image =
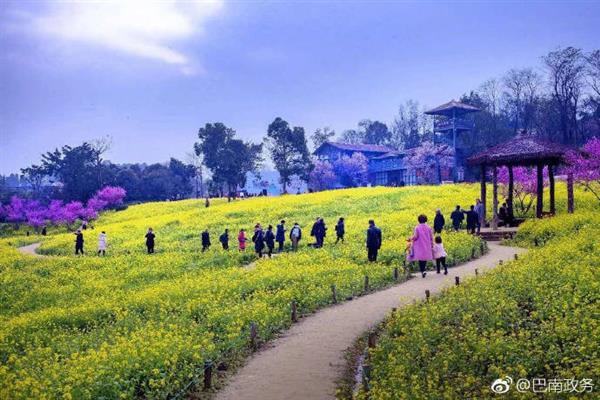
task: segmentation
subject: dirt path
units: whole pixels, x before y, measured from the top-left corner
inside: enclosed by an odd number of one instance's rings
[[[41,245],[42,244],[39,242],[17,248],[17,250],[23,254],[30,255],[38,257],[45,257],[45,256],[36,252],[36,251]]]
[[[356,338],[383,319],[392,308],[408,304],[417,299],[423,299],[425,290],[429,289],[432,294],[440,292],[444,288],[453,285],[456,276],[463,278],[473,275],[476,268],[481,272],[494,267],[502,260],[513,259],[515,253],[522,253],[524,249],[502,246],[489,242],[489,253],[480,258],[450,269],[447,276],[429,273],[424,280],[420,276],[398,285],[357,299],[324,309],[301,320],[263,350],[253,355],[216,397],[219,400],[312,400],[335,399],[336,381],[342,372],[345,364],[344,353],[353,343]]]

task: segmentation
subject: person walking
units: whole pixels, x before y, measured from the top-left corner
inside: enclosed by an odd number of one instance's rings
[[[76,229],[78,230],[74,233],[76,237],[75,240],[75,254],[84,254],[84,239],[83,234],[80,229]]]
[[[446,262],[446,258],[447,254],[443,246],[442,240],[441,236],[435,236],[435,243],[433,247],[433,256],[436,262],[436,266],[437,274],[441,273],[440,272],[440,267],[443,266],[444,268],[444,275],[447,275],[448,273]]]
[[[424,279],[426,275],[425,269],[427,262],[433,259],[433,233],[431,228],[427,224],[427,217],[422,214],[418,216],[418,225],[415,227],[413,236],[411,239],[412,243],[412,247],[414,254],[412,258],[413,260],[418,261],[420,271]]]
[[[290,239],[292,243],[292,248],[293,252],[298,250],[299,241],[301,240],[302,236],[302,231],[298,223],[296,222],[295,222],[290,232]]]
[[[47,234],[47,228],[45,225],[42,229],[41,234],[44,236],[48,235]]]
[[[455,210],[452,212],[450,217],[452,221],[453,227],[455,231],[459,231],[463,220],[464,220],[464,216],[462,211],[460,205],[457,205]]]
[[[482,226],[485,226],[485,212],[484,205],[480,199],[477,199],[474,211],[476,212],[478,218],[477,219],[477,233],[479,234]]]
[[[315,246],[313,247],[317,248],[321,248],[322,247],[324,242],[324,238],[326,237],[326,232],[327,228],[324,222],[324,219],[319,217],[313,225],[313,227],[311,231],[311,236],[314,236],[316,240]]]
[[[268,225],[267,231],[266,231],[264,236],[266,245],[268,250],[268,257],[271,258],[272,256],[273,250],[275,246],[275,234],[273,233],[273,229],[272,225]]]
[[[282,252],[284,248],[285,236],[286,229],[285,228],[285,220],[281,220],[279,225],[277,225],[276,230],[276,240],[278,243],[278,252]]]
[[[252,240],[254,242],[255,246],[255,251],[260,259],[262,256],[262,252],[264,248],[264,234],[260,225],[261,224],[257,224],[255,227],[255,231]]]
[[[442,231],[445,225],[445,219],[441,211],[442,210],[438,208],[436,211],[436,214],[434,218],[434,232],[439,235]]]
[[[466,214],[467,226],[467,231],[472,234],[474,234],[475,233],[479,218],[479,216],[476,212],[474,208],[474,205],[471,205],[469,211],[462,211]]]
[[[225,250],[229,250],[229,236],[228,229],[225,229],[224,233],[220,235],[219,240],[222,245],[222,248]]]
[[[345,227],[344,218],[340,217],[335,227],[336,235],[336,244],[341,240],[343,244],[344,242]]]
[[[105,254],[107,246],[107,236],[105,232],[106,231],[102,231],[98,238],[98,250],[97,254],[100,255],[101,253],[103,257]]]
[[[211,245],[209,232],[208,229],[205,229],[201,234],[202,252],[204,252],[209,249]]]
[[[378,250],[380,249],[382,242],[382,233],[380,229],[376,226],[374,220],[369,220],[369,227],[367,230],[366,244],[369,262],[377,262]]]
[[[242,229],[239,231],[238,238],[238,248],[240,252],[244,252],[246,247],[246,243],[247,239],[245,235],[245,231],[246,230]]]
[[[146,240],[147,252],[148,254],[152,254],[154,253],[155,241],[155,235],[152,228],[149,228],[145,236]]]
[[[205,199],[205,208],[208,208],[210,205],[210,201],[208,195]]]

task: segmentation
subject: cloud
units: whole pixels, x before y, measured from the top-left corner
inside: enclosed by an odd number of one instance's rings
[[[223,0],[208,0],[197,2],[125,0],[115,0],[99,2],[64,2],[52,4],[41,14],[31,17],[31,25],[35,32],[45,37],[68,42],[77,42],[88,45],[102,47],[130,55],[154,60],[177,66],[183,74],[190,75],[199,70],[194,61],[185,51],[177,47],[181,42],[194,36],[203,34],[205,25],[208,20],[218,14],[223,7]]]

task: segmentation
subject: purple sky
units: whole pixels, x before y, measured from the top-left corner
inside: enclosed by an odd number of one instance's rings
[[[185,154],[191,151],[199,127],[207,122],[221,121],[235,129],[244,139],[260,141],[269,123],[278,116],[306,128],[308,135],[317,127],[330,126],[340,133],[366,117],[391,122],[399,104],[412,98],[427,106],[436,106],[479,86],[486,78],[497,77],[510,68],[530,66],[540,68],[540,57],[558,46],[572,45],[589,50],[600,47],[600,2],[449,2],[374,2],[344,1],[269,2],[215,1],[208,3],[88,3],[3,1],[0,6],[0,173],[9,173],[39,161],[40,154],[55,147],[109,135],[114,139],[108,158],[116,162],[162,162],[172,156],[185,159]]]

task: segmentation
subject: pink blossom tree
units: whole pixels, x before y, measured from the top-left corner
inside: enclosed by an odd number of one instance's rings
[[[26,221],[25,210],[26,207],[25,200],[17,196],[12,196],[9,204],[7,204],[5,208],[6,212],[6,220],[15,224],[15,228],[19,229],[21,223],[23,223]]]
[[[342,185],[350,187],[354,187],[362,185],[366,183],[368,175],[368,159],[361,153],[356,152],[350,157],[344,156],[335,161],[333,165],[333,168],[336,174],[339,178]]]
[[[90,201],[93,200],[97,203],[93,207],[94,209],[99,210],[109,207],[116,206],[122,204],[126,195],[126,191],[122,188],[117,186],[106,186],[96,192],[96,193]],[[104,204],[103,206],[99,207],[103,202]],[[90,205],[89,200],[88,202],[88,208]]]
[[[586,190],[590,192],[600,201],[600,138],[592,138],[584,145],[581,152],[569,152],[566,157],[567,165],[566,172],[573,175],[574,181]]]
[[[438,183],[441,179],[441,169],[452,168],[454,163],[453,154],[453,150],[447,146],[443,145],[437,145],[430,141],[425,141],[418,147],[414,149],[412,153],[407,159],[409,167],[418,171],[418,175],[421,179],[423,183]]]
[[[314,162],[314,168],[311,172],[309,176],[309,185],[313,190],[320,191],[332,188],[335,183],[337,179],[333,168],[330,162],[318,160]]]
[[[533,205],[537,197],[537,172],[535,168],[519,167],[513,167],[513,193],[514,197],[513,204],[513,210],[517,215],[522,217],[526,215]],[[498,169],[498,182],[500,185],[500,193],[504,198],[508,198],[509,171],[507,167],[503,167]],[[548,187],[548,173],[547,168],[544,168],[544,178],[543,183],[544,187]]]

